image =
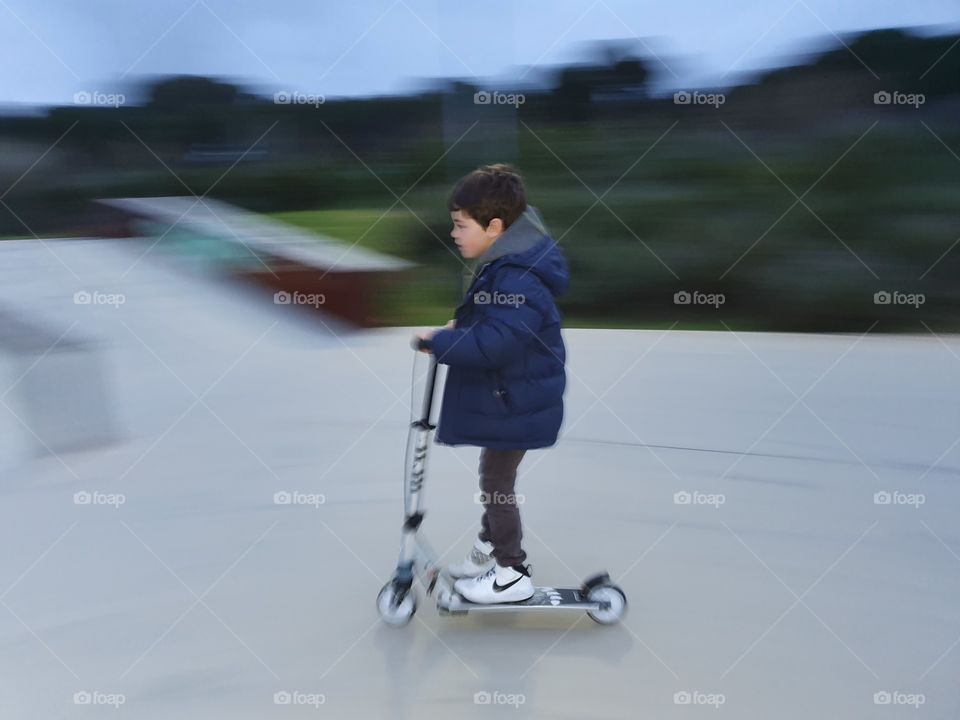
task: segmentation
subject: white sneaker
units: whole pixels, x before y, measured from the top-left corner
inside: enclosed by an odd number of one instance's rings
[[[487,604],[518,602],[526,600],[534,595],[535,589],[530,578],[529,567],[520,565],[509,567],[496,566],[479,577],[458,579],[454,584],[454,589],[466,599],[474,603]]]
[[[492,553],[494,548],[491,543],[480,541],[478,537],[468,556],[461,561],[448,566],[447,571],[454,578],[473,578],[481,575],[494,567],[495,563]]]

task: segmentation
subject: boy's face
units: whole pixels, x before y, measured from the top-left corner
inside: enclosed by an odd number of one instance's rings
[[[467,259],[475,259],[481,256],[503,232],[503,221],[499,218],[494,218],[485,230],[475,219],[460,210],[451,211],[453,226],[451,234],[462,256]]]

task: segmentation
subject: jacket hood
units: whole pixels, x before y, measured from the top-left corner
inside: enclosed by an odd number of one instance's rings
[[[524,212],[478,259],[474,271],[475,276],[480,274],[486,265],[496,262],[526,268],[543,282],[555,297],[565,293],[569,283],[569,275],[566,262],[557,244],[550,236],[541,217],[534,207],[528,206]]]

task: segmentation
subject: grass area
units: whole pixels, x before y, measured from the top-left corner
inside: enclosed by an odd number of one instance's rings
[[[379,252],[414,259],[416,255],[408,238],[423,226],[405,210],[392,210],[385,214],[379,208],[350,208],[272,213],[270,217],[337,240]],[[448,321],[460,299],[460,267],[456,263],[421,264],[412,274],[414,281],[386,290],[383,299],[387,324],[400,326],[440,327]],[[645,322],[622,317],[572,314],[564,314],[564,327],[574,328],[625,329],[669,329],[672,322]],[[726,331],[721,322],[693,322],[677,323],[675,330],[695,330]],[[729,327],[735,330],[757,329],[748,323],[728,321]]]
[[[401,209],[390,210],[385,215],[383,210],[371,208],[354,209],[330,209],[273,213],[270,217],[350,244],[354,244],[371,250],[401,257],[411,257],[411,248],[407,240],[412,223],[418,223],[407,210]]]

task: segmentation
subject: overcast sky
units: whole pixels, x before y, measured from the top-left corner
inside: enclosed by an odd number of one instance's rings
[[[958,0],[675,0],[668,1],[604,0],[490,0],[475,4],[435,0],[364,0],[357,2],[305,0],[0,0],[0,103],[69,103],[78,91],[110,92],[141,80],[145,75],[198,74],[228,77],[266,90],[289,89],[335,96],[406,92],[423,87],[425,78],[450,77],[534,81],[537,73],[522,74],[529,65],[549,65],[585,59],[591,41],[632,38],[640,51],[652,56],[662,88],[699,87],[736,81],[739,74],[778,63],[837,35],[873,28],[939,26],[942,31],[960,29]]]

